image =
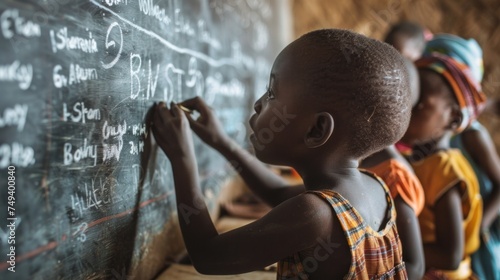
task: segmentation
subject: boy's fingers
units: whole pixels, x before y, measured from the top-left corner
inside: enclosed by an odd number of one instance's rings
[[[197,97],[193,97],[195,98],[188,99],[180,103],[182,105],[190,109],[193,109],[198,111],[201,113],[202,113],[206,112],[208,107],[205,102],[201,98]]]
[[[173,116],[171,110],[170,110],[166,107],[165,103],[161,102],[160,102],[155,111],[153,122],[154,124],[162,126],[166,125],[168,122]]]
[[[199,97],[195,97],[193,98],[187,99],[179,103],[189,108],[194,108],[196,109],[202,101]]]
[[[162,101],[158,103],[156,107],[159,109],[167,108],[166,107],[166,106],[165,102]]]
[[[157,143],[160,144],[160,143],[165,144],[166,142],[164,138],[163,138],[161,133],[159,132],[158,127],[154,126],[153,127],[153,135]]]
[[[187,113],[185,113],[185,115],[187,118],[189,122],[191,128],[194,132],[198,133],[199,129],[204,127],[201,125],[198,121],[193,118],[191,114]]]
[[[171,102],[170,110],[173,116],[177,118],[182,118],[182,115],[186,115],[182,109],[176,104],[173,102]]]
[[[178,109],[178,108],[174,102],[172,101],[170,104],[170,111],[173,117],[179,117],[179,115],[176,109]]]
[[[154,123],[154,125],[152,127],[153,135],[157,143],[158,141],[159,143],[160,138],[159,140],[159,133],[158,128],[156,123]]]
[[[183,112],[184,114],[187,118],[190,124],[193,125],[193,123],[196,123],[196,120],[194,120],[191,114],[187,112]]]
[[[177,118],[182,118],[182,115],[186,115],[184,113],[183,107],[182,109],[179,104],[177,104],[172,101],[170,104],[170,108],[167,108],[166,105],[163,104],[161,107],[162,116],[167,120],[170,118],[174,117]]]
[[[153,122],[153,118],[155,110],[156,110],[157,105],[155,102],[152,107],[150,107],[146,114],[145,118],[145,122],[148,129],[148,131]]]
[[[153,124],[155,126],[165,125],[164,124],[162,117],[160,115],[160,107],[158,107],[154,110],[152,118]]]

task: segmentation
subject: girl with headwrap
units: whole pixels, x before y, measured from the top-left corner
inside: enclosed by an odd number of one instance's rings
[[[460,149],[473,168],[478,180],[483,201],[483,217],[481,225],[481,247],[471,256],[473,272],[481,279],[494,280],[500,280],[500,217],[499,213],[500,207],[500,159],[490,134],[479,122],[475,121],[466,130],[452,138],[451,146]],[[439,34],[425,48],[424,54],[429,54],[433,52],[438,52],[446,55],[468,66],[473,77],[476,81],[481,82],[483,75],[482,50],[474,39],[467,40],[451,34]]]
[[[474,279],[470,264],[470,256],[479,246],[479,231],[482,214],[482,204],[477,179],[472,168],[460,151],[450,147],[450,140],[452,136],[466,128],[477,116],[485,102],[485,98],[478,85],[470,75],[469,68],[445,55],[433,53],[416,61],[421,83],[421,93],[419,103],[414,107],[409,127],[402,140],[413,146],[413,152],[410,159],[412,166],[424,189],[425,197],[425,206],[419,217],[426,262],[426,273],[423,279]]]

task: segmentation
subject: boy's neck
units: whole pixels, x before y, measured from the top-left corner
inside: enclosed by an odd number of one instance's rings
[[[303,180],[306,189],[310,190],[330,188],[334,188],[335,186],[343,184],[348,181],[351,181],[359,176],[360,172],[358,169],[358,160],[353,160],[335,164],[333,163],[316,164],[302,168],[295,168]]]

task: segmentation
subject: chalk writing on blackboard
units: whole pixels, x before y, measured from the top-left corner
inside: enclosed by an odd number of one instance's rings
[[[110,278],[113,272],[125,270],[131,275],[149,253],[161,261],[147,270],[154,274],[164,267],[165,250],[149,249],[156,238],[163,238],[176,230],[167,227],[174,223],[176,208],[170,162],[159,150],[149,130],[149,110],[156,101],[177,102],[199,95],[215,110],[228,134],[242,144],[246,142],[246,123],[256,96],[264,91],[271,63],[282,45],[274,34],[281,34],[280,19],[272,12],[280,10],[266,1],[178,0],[76,0],[17,1],[3,0],[0,4],[0,163],[0,181],[7,182],[5,170],[8,166],[16,166],[16,219],[16,275],[9,274],[6,254],[5,211],[0,211],[0,279],[65,279]],[[234,172],[222,157],[195,138],[195,147],[199,164],[201,187],[208,206],[214,209],[221,186]]]
[[[17,82],[20,89],[25,90],[29,88],[31,84],[33,77],[33,66],[30,64],[21,64],[17,59],[11,63],[6,65],[0,65],[0,81],[4,81]]]

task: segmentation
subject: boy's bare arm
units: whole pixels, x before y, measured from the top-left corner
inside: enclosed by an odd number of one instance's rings
[[[330,235],[333,227],[340,227],[338,220],[334,219],[330,206],[314,194],[304,194],[292,198],[273,208],[270,212],[260,219],[247,225],[211,238],[206,238],[196,246],[191,246],[189,253],[195,267],[202,274],[237,274],[261,269],[297,252],[306,249],[316,246],[322,255],[333,254],[334,248],[339,247],[339,241],[331,239]],[[188,226],[183,229],[184,240],[191,239],[191,235],[186,237]],[[195,230],[190,233],[198,234]]]
[[[182,105],[190,109],[196,110],[200,113],[200,117],[195,120],[188,114],[188,118],[192,129],[203,141],[221,153],[232,165],[248,186],[262,199],[273,207],[292,197],[304,192],[305,190],[304,186],[295,186],[291,187],[287,181],[273,172],[264,164],[226,135],[223,130],[220,123],[213,112],[204,102],[201,98],[197,97],[182,102]]]
[[[466,151],[471,155],[473,159],[486,174],[491,181],[492,185],[492,192],[486,197],[484,197],[483,208],[482,229],[489,228],[493,221],[497,218],[500,207],[500,159],[492,139],[487,130],[468,130],[464,131],[462,137]]]
[[[464,247],[464,240],[463,219],[460,194],[458,184],[441,196],[434,206],[436,234],[436,241],[431,244],[424,244],[425,261],[427,270],[431,268],[445,270],[453,270],[457,269],[463,257]]]

